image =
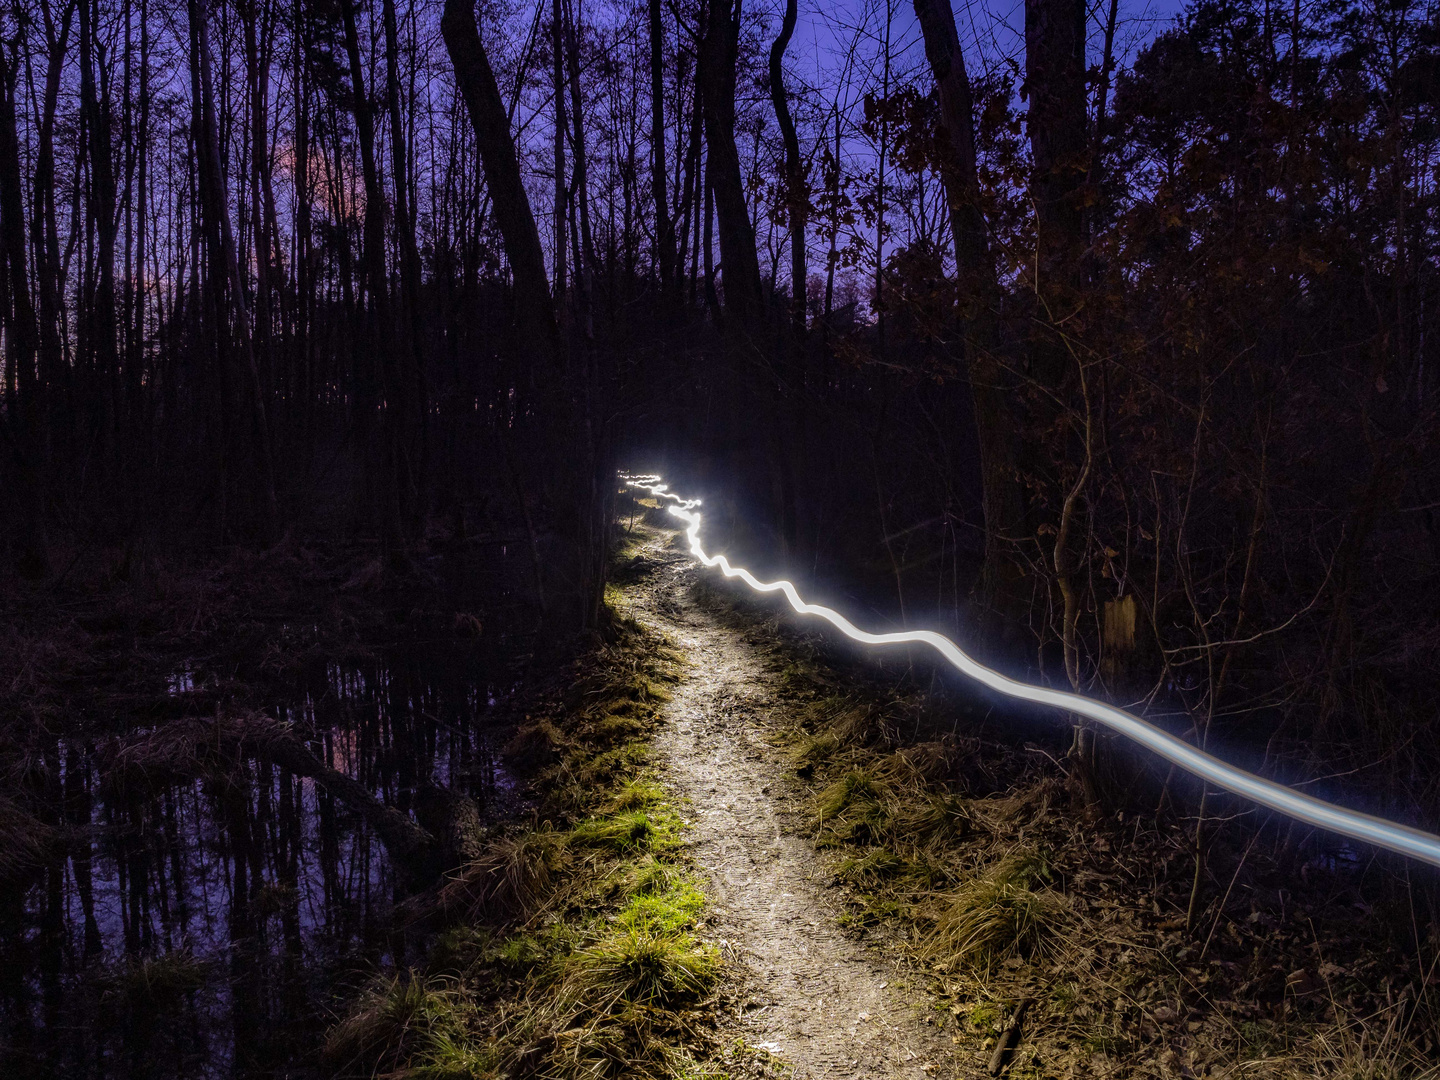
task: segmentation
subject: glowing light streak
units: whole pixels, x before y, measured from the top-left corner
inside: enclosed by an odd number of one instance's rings
[[[755,591],[765,593],[782,592],[796,613],[818,616],[855,641],[872,646],[918,644],[929,645],[966,676],[1006,696],[1082,715],[1131,739],[1172,764],[1216,786],[1293,819],[1410,857],[1440,867],[1440,836],[1332,804],[1237,768],[1183,741],[1135,715],[1095,699],[1017,681],[978,662],[945,636],[931,631],[905,631],[877,634],[861,630],[834,609],[805,602],[790,581],[761,582],[745,569],[732,566],[724,555],[708,555],[699,542],[701,515],[694,509],[701,501],[684,499],[668,491],[660,476],[620,476],[627,485],[672,502],[668,512],[686,522],[690,551],[706,568],[719,567],[727,578],[739,578]]]

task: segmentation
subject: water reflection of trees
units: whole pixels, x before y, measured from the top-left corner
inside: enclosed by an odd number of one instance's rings
[[[0,1015],[5,1027],[0,1063],[36,1076],[112,1075],[195,1076],[261,1072],[305,1062],[334,997],[403,945],[388,924],[400,883],[383,846],[365,821],[314,782],[253,754],[180,779],[158,768],[156,784],[116,781],[116,748],[134,731],[102,738],[92,733],[52,737],[28,767],[55,844],[43,870],[22,885],[0,889]],[[406,653],[379,663],[317,666],[273,702],[272,716],[287,723],[319,759],[353,778],[387,805],[406,811],[429,785],[452,787],[497,812],[516,796],[495,757],[488,706],[498,690],[481,664],[442,655]],[[141,733],[164,745],[169,724]]]

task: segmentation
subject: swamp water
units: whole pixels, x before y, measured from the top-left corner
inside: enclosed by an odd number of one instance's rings
[[[322,1075],[318,1057],[326,1029],[377,967],[414,961],[388,923],[400,886],[382,844],[360,818],[308,780],[252,756],[223,779],[214,775],[153,785],[141,794],[107,785],[105,743],[57,740],[36,767],[48,778],[61,842],[52,861],[22,889],[0,889],[0,1077],[298,1077]],[[277,696],[266,711],[277,720],[292,721],[317,759],[357,780],[384,803],[408,812],[431,784],[472,795],[489,821],[519,809],[519,789],[497,758],[506,735],[493,707],[517,680],[502,656],[411,647],[390,651],[375,663],[317,665]],[[186,667],[167,679],[168,693],[179,699],[202,692],[206,675]]]

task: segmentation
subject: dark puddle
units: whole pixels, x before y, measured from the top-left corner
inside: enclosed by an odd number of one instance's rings
[[[62,851],[24,890],[0,889],[0,1075],[35,1077],[243,1077],[320,1075],[317,1051],[343,1000],[380,964],[405,963],[387,923],[400,886],[381,843],[358,818],[307,780],[253,758],[228,783],[213,777],[175,783],[141,796],[110,791],[104,783],[104,745],[58,739],[35,766],[48,781]],[[471,794],[491,821],[518,811],[520,791],[497,757],[505,737],[494,707],[516,680],[502,658],[417,647],[390,652],[382,662],[317,666],[272,702],[270,715],[293,722],[318,758],[358,780],[387,804],[406,810],[429,784]],[[205,672],[185,667],[169,677],[167,690],[177,698],[204,693]]]

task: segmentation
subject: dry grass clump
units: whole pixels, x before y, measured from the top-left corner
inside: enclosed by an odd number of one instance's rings
[[[176,1001],[202,988],[206,983],[210,967],[207,961],[197,958],[187,947],[148,957],[129,957],[103,973],[99,981],[107,995],[130,1007],[152,1005]]]
[[[1042,884],[1049,876],[1048,864],[1038,852],[1012,852],[983,873],[942,899],[942,909],[926,947],[927,953],[949,971],[963,965],[982,967],[1013,956],[1031,957],[1057,934],[1063,925],[1067,906],[1063,896]]]
[[[865,747],[880,742],[887,742],[884,712],[873,704],[843,697],[827,697],[807,707],[800,716],[800,727],[821,736],[827,736],[838,747]]]
[[[676,841],[675,834],[676,823],[671,815],[640,810],[627,810],[610,816],[583,821],[572,830],[569,837],[570,843],[577,847],[608,849],[615,852],[640,851],[652,851],[673,846]]]
[[[523,724],[501,750],[508,763],[517,769],[534,771],[552,765],[559,757],[567,742],[565,736],[548,717]]]
[[[560,993],[564,1000],[578,1002],[587,1000],[608,1005],[617,1003],[670,1006],[701,996],[713,986],[719,972],[720,958],[715,946],[699,942],[688,932],[668,929],[656,923],[645,921],[619,926],[592,945],[575,951],[563,963]]]
[[[907,866],[905,861],[887,848],[875,847],[861,857],[843,859],[837,871],[837,876],[846,881],[862,884],[873,884],[886,879],[894,878],[906,870]]]
[[[625,782],[609,801],[606,808],[608,812],[613,813],[647,808],[664,801],[665,795],[662,789],[651,779],[643,777]]]
[[[367,991],[356,1009],[330,1032],[324,1045],[324,1058],[341,1076],[427,1077],[436,1080],[471,1080],[492,1075],[498,1062],[494,1049],[473,1038],[479,1019],[475,1002],[454,979],[442,977],[427,978],[412,971],[383,980]]]
[[[1418,1053],[1412,1036],[1415,1028],[1424,1028],[1424,1020],[1404,999],[1368,1017],[1339,1015],[1332,1026],[1315,1031],[1282,1066],[1284,1080],[1311,1078],[1318,1080],[1435,1080],[1440,1077],[1440,1064],[1434,1056]],[[1242,1068],[1254,1070],[1271,1062],[1255,1061],[1242,1063]]]
[[[848,842],[877,842],[883,839],[890,827],[889,792],[884,782],[867,770],[858,768],[850,770],[826,787],[815,800],[815,822],[819,828],[821,841],[828,844]]]
[[[8,882],[20,879],[45,861],[53,838],[51,829],[10,799],[0,795],[0,882]]]
[[[543,829],[496,841],[479,857],[443,886],[440,893],[440,906],[447,912],[464,914],[465,918],[497,923],[529,919],[550,899],[570,861],[565,835]]]
[[[677,865],[650,853],[639,860],[627,864],[616,879],[616,887],[621,893],[636,897],[666,894],[676,888],[685,878],[683,870]]]

